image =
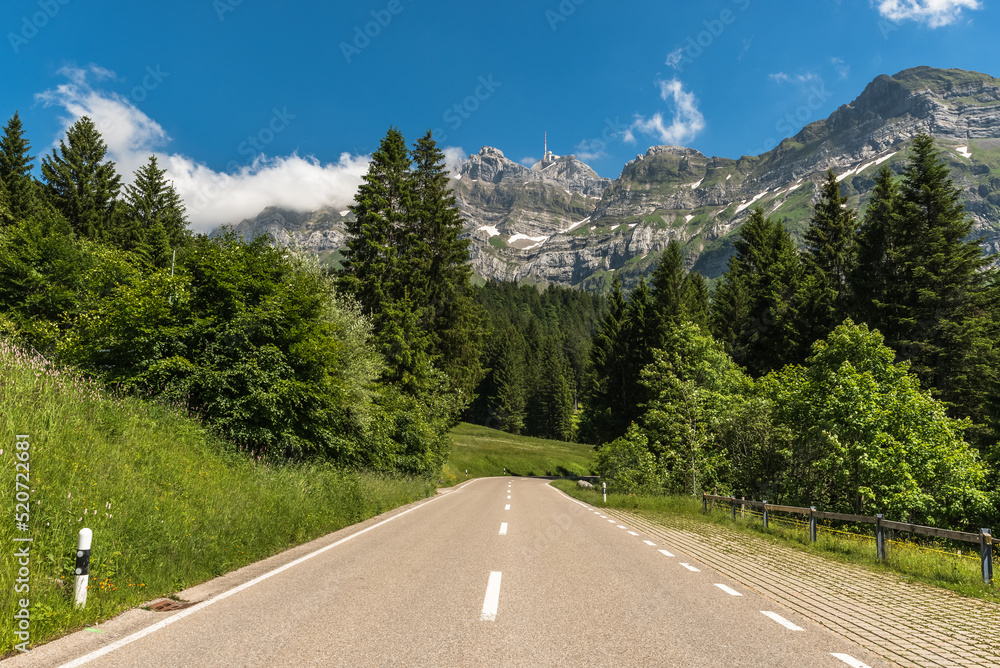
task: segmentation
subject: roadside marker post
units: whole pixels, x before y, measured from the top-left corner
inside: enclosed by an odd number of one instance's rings
[[[878,562],[884,562],[886,558],[885,547],[884,530],[881,523],[883,518],[883,514],[876,514],[876,537],[877,559]]]
[[[810,540],[813,544],[817,542],[817,529],[816,508],[812,506],[810,508]]]
[[[992,543],[993,541],[990,528],[982,528],[980,532],[982,567],[983,579],[985,584],[989,585],[993,579],[993,569],[992,564],[993,556]]]
[[[92,541],[92,530],[88,528],[82,528],[79,533],[76,556],[75,575],[75,603],[76,607],[81,608],[85,607],[87,596],[87,589],[89,578],[89,566]]]
[[[768,529],[769,523],[769,519],[768,504],[767,500],[763,500],[763,527]]]
[[[606,482],[602,482],[603,500],[605,504],[606,502]]]
[[[735,496],[731,496],[731,518],[734,522],[736,518],[736,500]]]

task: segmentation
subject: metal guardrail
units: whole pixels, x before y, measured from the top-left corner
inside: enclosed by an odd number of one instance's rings
[[[908,523],[885,520],[883,515],[866,516],[820,511],[813,507],[806,508],[782,505],[737,498],[733,496],[722,496],[703,493],[703,512],[708,511],[710,501],[730,504],[732,517],[735,521],[737,506],[763,509],[763,527],[769,527],[770,512],[780,512],[803,515],[809,518],[810,541],[817,542],[817,520],[822,519],[874,524],[876,529],[876,540],[877,558],[880,562],[885,560],[885,529],[941,538],[980,545],[983,579],[988,585],[993,579],[993,544],[1000,546],[1000,538],[994,538],[990,528],[982,528],[979,533],[962,532]]]

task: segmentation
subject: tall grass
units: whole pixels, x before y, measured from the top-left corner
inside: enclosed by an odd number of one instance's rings
[[[186,417],[181,407],[169,407],[109,394],[91,380],[0,342],[0,474],[4,491],[0,507],[0,609],[11,612],[23,594],[14,594],[16,537],[32,537],[30,564],[31,639],[33,644],[110,616],[154,598],[165,596],[329,532],[433,493],[433,485],[427,480],[403,480],[341,470],[322,462],[276,463],[255,452],[237,452],[212,437],[199,423]],[[30,531],[20,531],[14,526],[15,437],[18,433],[30,435]],[[78,531],[87,526],[94,532],[87,608],[77,611],[72,604],[74,555]],[[0,628],[0,653],[10,651],[16,643],[9,615]]]
[[[575,482],[557,481],[552,484],[573,496],[594,506],[637,511],[655,521],[657,516],[678,515],[700,523],[716,524],[757,536],[774,543],[844,562],[858,564],[875,571],[890,571],[916,581],[948,589],[964,595],[1000,603],[1000,592],[995,579],[993,585],[985,585],[982,578],[978,545],[932,540],[921,541],[902,537],[887,541],[886,560],[882,564],[877,561],[874,537],[867,525],[858,527],[835,525],[818,527],[816,544],[809,541],[808,522],[774,513],[770,515],[769,527],[765,530],[759,513],[747,510],[741,515],[738,507],[736,521],[732,520],[729,505],[720,504],[705,515],[700,498],[674,495],[634,495],[608,494],[605,504],[600,492],[578,488]],[[1000,564],[995,561],[994,568],[995,575]]]
[[[441,479],[441,484],[452,485],[467,479],[502,475],[505,469],[508,475],[525,476],[586,476],[592,474],[593,447],[589,445],[521,436],[462,422],[451,431],[452,447],[450,458],[444,469]]]

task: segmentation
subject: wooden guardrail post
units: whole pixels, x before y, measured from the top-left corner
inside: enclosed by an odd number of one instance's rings
[[[982,563],[982,570],[984,582],[987,585],[991,583],[993,579],[992,561],[993,557],[991,529],[987,528],[982,528],[980,532],[981,553]]]
[[[883,514],[876,514],[876,535],[877,557],[877,561],[881,563],[886,559],[885,551],[884,531],[882,524]]]
[[[736,501],[735,496],[731,496],[731,518],[734,522],[735,521],[736,513]]]
[[[817,542],[817,526],[816,509],[813,505],[810,508],[810,540],[813,544]]]
[[[763,527],[768,529],[769,523],[768,503],[765,499],[763,502]]]

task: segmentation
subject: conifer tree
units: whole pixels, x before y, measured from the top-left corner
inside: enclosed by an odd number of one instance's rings
[[[586,398],[586,405],[581,424],[581,439],[594,444],[599,444],[612,440],[628,426],[621,424],[621,414],[616,411],[621,404],[619,397],[621,389],[624,385],[623,368],[620,363],[621,356],[620,339],[626,316],[626,303],[621,282],[616,272],[612,279],[612,288],[608,300],[608,309],[601,321],[591,349],[591,360],[594,376]]]
[[[0,179],[5,185],[8,207],[14,220],[23,220],[30,216],[37,208],[36,191],[36,184],[31,174],[34,158],[30,154],[30,144],[23,134],[23,127],[17,111],[3,128],[3,135],[0,139]]]
[[[424,327],[430,334],[430,351],[440,367],[468,399],[484,374],[479,363],[484,335],[484,314],[473,298],[469,260],[469,240],[460,238],[464,225],[455,198],[449,187],[444,155],[428,131],[414,146],[411,155],[414,166],[410,176],[411,210],[407,237],[401,260],[414,297],[426,306]]]
[[[125,206],[121,219],[122,223],[116,244],[127,250],[139,251],[148,258],[153,265],[163,267],[169,264],[171,255],[170,250],[182,246],[185,240],[187,223],[184,204],[172,184],[165,179],[166,169],[159,169],[156,156],[150,156],[149,161],[136,171],[134,183],[126,187]]]
[[[900,242],[899,235],[901,231],[899,193],[893,172],[888,165],[883,165],[877,175],[858,234],[857,262],[850,276],[850,293],[852,297],[852,309],[855,321],[867,323],[872,329],[877,329],[891,341],[895,334],[890,322],[898,319],[897,313],[890,316],[889,312],[893,307],[891,302],[898,300],[899,294],[890,299],[890,292],[898,291],[900,278],[899,258]]]
[[[496,348],[493,365],[490,372],[493,388],[487,402],[490,422],[500,429],[509,433],[520,434],[525,427],[526,407],[526,387],[524,361],[523,339],[514,328],[505,328],[494,333],[493,341]]]
[[[919,135],[914,141],[900,193],[899,214],[902,222],[898,255],[900,283],[889,295],[898,294],[898,337],[894,345],[925,384],[932,385],[941,399],[954,405],[957,417],[970,417],[979,424],[986,422],[988,394],[996,384],[995,325],[988,316],[995,299],[995,271],[987,268],[995,258],[984,256],[980,239],[971,238],[973,221],[965,212],[958,189],[954,186],[947,168],[928,135]],[[982,446],[989,437],[985,433],[970,434]]]
[[[44,192],[50,202],[68,221],[77,234],[91,239],[107,240],[113,231],[116,202],[120,188],[120,178],[112,161],[105,161],[107,147],[91,119],[85,116],[79,119],[67,130],[66,137],[50,155],[43,158],[41,167],[44,184]]]
[[[710,295],[708,286],[703,275],[695,271],[687,274],[685,278],[682,297],[682,306],[685,319],[699,326],[703,332],[708,332],[709,327]]]
[[[654,346],[658,348],[666,337],[669,331],[678,326],[683,318],[685,273],[680,243],[675,239],[671,239],[651,277],[652,292],[658,332]]]
[[[356,217],[347,223],[348,238],[344,252],[343,269],[340,279],[341,286],[358,299],[364,309],[372,315],[376,335],[380,335],[386,327],[386,312],[390,304],[402,297],[402,288],[405,271],[401,265],[400,250],[404,243],[409,213],[412,209],[408,175],[409,156],[403,136],[396,128],[390,128],[377,150],[373,153],[368,171],[356,195],[354,204],[349,207]]]
[[[762,209],[757,206],[740,229],[734,244],[736,251],[721,282],[714,306],[713,329],[738,364],[745,366],[757,376],[790,362],[794,352],[791,345],[794,324],[790,304],[799,283],[801,271],[800,262],[793,240],[781,222],[766,217]]]
[[[794,361],[804,362],[814,341],[825,338],[847,315],[849,304],[849,278],[856,262],[856,213],[847,206],[847,197],[842,194],[836,177],[832,170],[827,173],[805,237],[805,251],[803,255],[803,275],[792,307],[795,340],[791,342],[796,350]]]
[[[568,378],[570,373],[568,364],[562,351],[557,336],[546,337],[540,357],[541,361],[536,387],[533,394],[529,416],[531,433],[536,436],[566,441],[572,440],[573,434],[572,418],[573,408],[572,392]]]

